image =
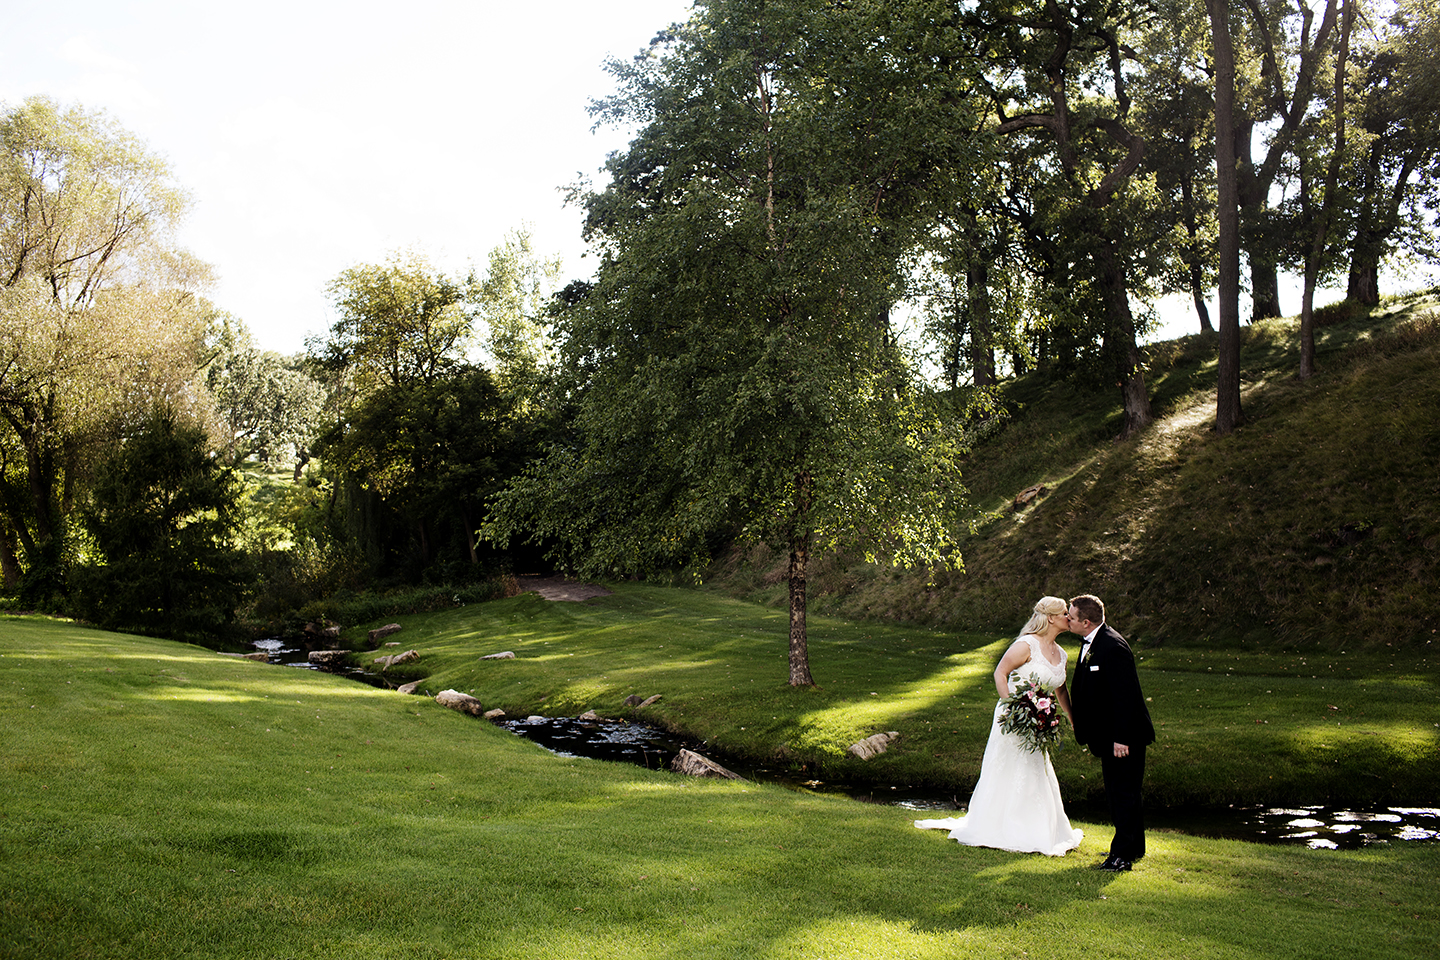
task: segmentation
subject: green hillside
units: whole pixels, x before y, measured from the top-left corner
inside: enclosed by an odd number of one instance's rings
[[[1369,313],[1344,303],[1319,312],[1316,377],[1298,380],[1298,320],[1278,320],[1242,327],[1243,427],[1225,438],[1213,433],[1216,337],[1196,335],[1149,346],[1147,377],[1158,422],[1139,437],[1116,442],[1121,415],[1117,391],[1100,380],[1030,374],[1002,387],[1003,415],[983,429],[966,466],[965,483],[985,516],[963,545],[964,572],[883,570],[830,557],[814,565],[812,610],[973,630],[1014,631],[1038,596],[1095,593],[1106,601],[1110,620],[1138,645],[1189,644],[1321,648],[1422,646],[1438,639],[1434,589],[1440,582],[1440,315],[1434,290],[1388,301]],[[783,601],[783,559],[753,549],[719,567],[715,583],[734,593]],[[1039,484],[1045,491],[1021,509],[1016,495]]]

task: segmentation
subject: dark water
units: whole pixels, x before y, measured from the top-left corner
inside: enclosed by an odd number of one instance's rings
[[[372,672],[362,667],[348,667],[341,669],[331,669],[309,662],[308,658],[309,650],[298,641],[288,641],[278,638],[271,638],[253,642],[257,651],[267,653],[270,663],[289,667],[329,672],[373,686],[384,688],[394,688],[377,672]]]
[[[943,796],[928,788],[818,779],[792,769],[767,766],[727,757],[699,743],[638,722],[534,717],[500,720],[497,724],[559,755],[626,762],[652,769],[665,769],[682,748],[698,752],[748,780],[775,783],[799,791],[845,796],[858,801],[890,805],[924,814],[962,810],[969,796]],[[1358,809],[1312,805],[1280,807],[1236,805],[1221,809],[1147,809],[1147,826],[1154,830],[1172,830],[1193,835],[1259,842],[1304,845],[1314,849],[1355,849],[1382,842],[1440,840],[1440,807],[1382,807]],[[269,653],[271,663],[316,670],[305,649],[276,639],[256,641],[256,648]],[[1104,807],[1067,804],[1068,812],[1077,819],[1108,821]],[[341,675],[377,686],[390,686],[378,675],[362,668],[349,668]]]

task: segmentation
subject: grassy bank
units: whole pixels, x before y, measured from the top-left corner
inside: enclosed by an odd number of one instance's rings
[[[811,660],[818,689],[787,687],[785,612],[700,591],[625,584],[609,597],[591,604],[549,603],[533,594],[409,619],[397,640],[422,652],[423,660],[395,679],[422,679],[422,690],[459,689],[512,714],[576,715],[590,708],[609,716],[623,715],[625,697],[662,695],[645,718],[695,735],[723,753],[789,762],[836,777],[928,786],[967,797],[976,777],[995,697],[991,674],[1009,638],[816,617],[811,621]],[[1174,806],[1252,802],[1433,803],[1440,794],[1440,662],[1423,653],[1364,650],[1314,656],[1282,652],[1205,651],[1178,646],[1142,652],[1139,666],[1161,740],[1150,753],[1148,790],[1158,803]],[[1056,755],[1056,768],[1067,798],[1092,798],[1099,790],[1097,764],[1072,746]],[[902,733],[896,748],[867,763],[846,756],[847,745],[887,729]],[[517,653],[514,661],[479,661],[477,655],[506,650]]]
[[[963,479],[985,520],[962,544],[965,573],[903,572],[821,557],[811,585],[812,608],[847,616],[928,624],[953,629],[1007,629],[1038,595],[1094,593],[1105,599],[1113,620],[1134,644],[1337,651],[1440,642],[1427,609],[1440,574],[1440,394],[1440,316],[1433,291],[1368,312],[1341,305],[1323,312],[1317,336],[1317,376],[1298,381],[1298,321],[1289,318],[1248,325],[1242,330],[1244,426],[1225,438],[1213,434],[1217,339],[1198,335],[1148,346],[1146,375],[1157,423],[1134,438],[1116,443],[1121,414],[1117,393],[1105,380],[1029,375],[1000,386],[1001,417],[988,427],[966,460]],[[729,592],[776,604],[784,603],[783,557],[751,549],[712,569],[712,581]],[[1046,492],[1021,510],[1013,508],[1016,495],[1039,484]]]
[[[1347,854],[1155,834],[1137,872],[1115,876],[1088,869],[1109,843],[1109,827],[1088,823],[1081,851],[1060,860],[957,847],[938,834],[914,831],[907,812],[750,784],[690,780],[631,767],[562,758],[434,703],[326,676],[223,657],[201,649],[40,620],[0,617],[0,709],[6,732],[0,791],[0,957],[610,958],[621,955],[758,958],[1013,957],[1427,957],[1440,930],[1432,892],[1440,846],[1395,844]],[[771,729],[805,719],[816,743],[829,744],[896,719],[917,738],[919,717],[939,717],[969,735],[959,712],[988,649],[937,635],[832,630],[815,654],[824,690],[786,701],[776,640],[749,636],[771,613],[714,601],[685,613],[696,593],[632,589],[593,606],[545,605],[528,596],[411,619],[403,635],[445,685],[475,685],[488,703],[606,706],[613,693],[662,692],[667,708],[721,721],[720,698],[739,737],[768,710]],[[1147,672],[1157,708],[1179,698],[1156,681],[1183,678],[1230,716],[1219,661]],[[1273,714],[1269,741],[1329,738],[1329,721]],[[1269,680],[1360,692],[1339,662],[1302,684],[1298,662]],[[1410,738],[1397,714],[1374,734],[1404,755]],[[1188,722],[1209,740],[1229,737],[1203,709]],[[1397,686],[1433,693],[1433,677],[1407,675]],[[516,661],[476,661],[502,647],[517,652]],[[928,680],[904,689],[894,678],[916,670]],[[925,750],[953,738],[935,733]]]

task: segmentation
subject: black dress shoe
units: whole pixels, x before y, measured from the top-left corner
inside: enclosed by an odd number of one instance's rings
[[[1131,871],[1133,865],[1131,861],[1116,857],[1110,857],[1100,865],[1099,869],[1114,872],[1120,872]]]

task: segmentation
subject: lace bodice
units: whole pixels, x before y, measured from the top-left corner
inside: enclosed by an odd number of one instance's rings
[[[1028,678],[1033,683],[1041,684],[1052,689],[1064,684],[1066,680],[1066,667],[1068,656],[1061,646],[1059,664],[1049,662],[1042,651],[1040,640],[1032,635],[1022,637],[1030,647],[1031,658],[1010,674],[1008,685],[1013,694],[1018,678]]]

